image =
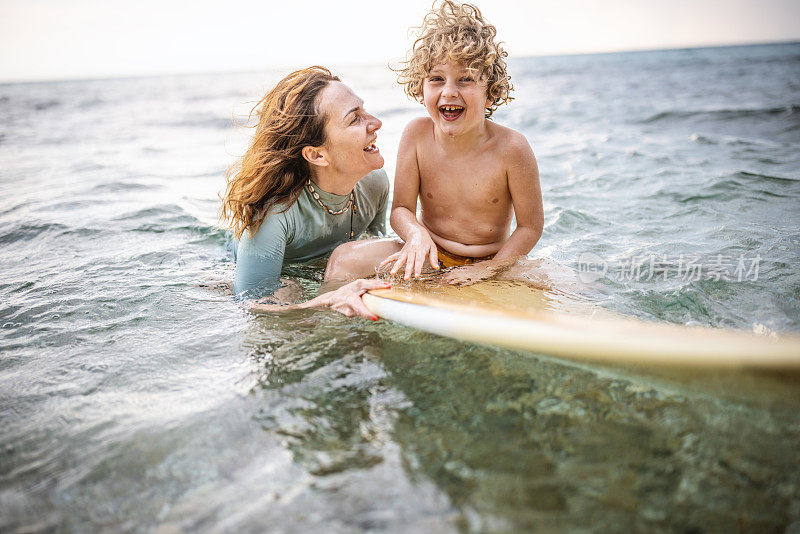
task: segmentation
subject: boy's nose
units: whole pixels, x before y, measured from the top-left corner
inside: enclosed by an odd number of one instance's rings
[[[451,82],[447,82],[443,89],[443,96],[448,97],[455,97],[459,95],[457,89],[456,84]]]

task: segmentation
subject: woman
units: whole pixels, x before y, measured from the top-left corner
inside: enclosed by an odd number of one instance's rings
[[[220,217],[229,221],[238,241],[235,253],[236,269],[234,292],[251,298],[265,292],[273,294],[272,302],[282,300],[279,275],[284,262],[302,262],[325,256],[340,244],[355,239],[366,230],[372,233],[385,233],[389,181],[382,168],[384,161],[375,143],[381,122],[364,110],[363,102],[324,67],[311,67],[288,74],[259,103],[258,122],[253,140],[239,164],[231,169]],[[348,316],[359,315],[377,320],[359,298],[369,289],[390,287],[387,282],[375,280],[356,280],[335,291],[323,294],[305,303],[289,306],[265,303],[264,299],[251,303],[254,311],[271,311],[319,306],[327,306]]]

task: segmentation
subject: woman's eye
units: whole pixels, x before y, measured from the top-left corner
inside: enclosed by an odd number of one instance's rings
[[[353,125],[360,121],[361,118],[360,115],[356,115],[351,122],[350,125]]]

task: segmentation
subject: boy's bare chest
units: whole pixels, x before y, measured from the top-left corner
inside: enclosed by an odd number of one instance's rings
[[[477,199],[488,196],[498,197],[507,195],[507,178],[504,166],[498,157],[489,153],[479,153],[466,157],[462,156],[453,157],[434,149],[423,150],[418,160],[420,173],[420,190],[423,196],[432,195],[440,196],[446,194],[449,198],[465,196]]]

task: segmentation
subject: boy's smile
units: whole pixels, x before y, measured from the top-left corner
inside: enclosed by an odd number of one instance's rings
[[[439,110],[444,119],[448,121],[453,121],[459,118],[465,109],[461,106],[440,106]]]
[[[487,95],[487,87],[484,81],[477,79],[476,73],[457,62],[451,60],[446,63],[435,65],[423,82],[423,103],[430,116],[442,132],[450,136],[462,135],[482,126],[485,116],[485,110],[490,104]]]

